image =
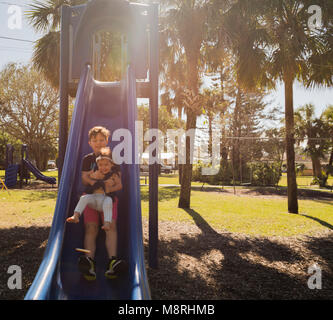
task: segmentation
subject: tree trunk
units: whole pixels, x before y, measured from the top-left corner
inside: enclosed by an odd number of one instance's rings
[[[233,131],[232,146],[232,158],[235,177],[234,175],[235,180],[239,181],[240,179],[240,143],[239,138],[241,134],[240,112],[241,104],[241,91],[239,87],[238,86],[238,91],[236,99],[235,107],[233,117],[233,128],[232,133]]]
[[[294,139],[294,121],[293,98],[293,77],[290,75],[285,75],[284,83],[285,85],[285,118],[286,140],[287,169],[287,183],[288,205],[288,212],[298,214],[297,186],[296,177],[295,162]]]
[[[208,153],[211,160],[212,158],[212,145],[213,141],[212,126],[213,118],[211,114],[209,113],[208,117],[209,123],[209,134],[208,149]]]
[[[312,167],[312,175],[314,179],[317,175],[316,174],[316,167],[314,161],[314,157],[311,157]]]
[[[186,136],[186,163],[182,167],[181,184],[179,200],[178,205],[179,208],[190,208],[191,189],[192,167],[191,150],[194,150],[194,138],[193,140]],[[187,59],[187,78],[188,88],[196,95],[198,95],[198,64],[200,52],[200,46],[193,46],[195,47],[185,48],[185,51]],[[186,124],[186,131],[196,128],[196,121],[197,115],[194,110],[188,109],[186,112],[187,119]]]
[[[328,179],[330,174],[333,174],[333,167],[332,169],[333,163],[333,147],[332,147],[329,160],[328,164],[325,171],[325,174],[324,174],[322,182],[323,186],[326,186],[327,182]]]
[[[192,142],[189,137],[186,137],[186,164],[182,165],[181,186],[178,207],[181,208],[190,208],[191,186],[192,168],[191,150],[194,150],[194,138]],[[196,115],[192,113],[187,114],[187,121],[186,130],[192,129],[196,127]]]
[[[314,177],[319,178],[317,179],[322,180],[323,176],[322,175],[322,169],[321,165],[320,160],[318,157],[314,156],[312,157],[311,157],[313,169],[313,173]]]

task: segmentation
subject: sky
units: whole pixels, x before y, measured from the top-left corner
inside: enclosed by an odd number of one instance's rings
[[[28,23],[24,15],[24,11],[28,9],[28,6],[33,0],[0,0],[0,69],[4,68],[4,65],[10,62],[27,63],[31,60],[33,49],[33,41],[37,40],[42,35],[36,33],[32,27]],[[328,105],[333,104],[333,88],[328,89],[326,88],[306,89],[299,83],[295,83],[294,88],[294,108],[310,103],[315,104],[315,112],[318,117],[321,113]],[[284,110],[284,89],[283,84],[278,84],[276,90],[269,95],[266,101],[271,101],[272,106],[277,106]],[[22,12],[22,21],[13,20],[14,12],[17,13],[17,7],[13,7],[13,5],[17,5]],[[6,38],[12,38],[19,39],[24,41],[5,39]]]

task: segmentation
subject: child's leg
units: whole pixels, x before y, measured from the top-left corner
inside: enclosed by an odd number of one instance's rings
[[[117,225],[118,199],[119,198],[115,197],[112,208],[112,221],[109,230],[105,230],[106,236],[105,243],[108,255],[110,259],[117,256]]]
[[[111,197],[105,196],[104,200],[103,201],[103,213],[104,221],[102,229],[107,230],[109,230],[111,227],[112,218],[113,210],[113,202]]]
[[[127,271],[127,265],[125,261],[117,257],[117,213],[118,207],[117,209],[118,200],[115,196],[113,203],[113,210],[111,226],[109,230],[105,230],[106,238],[106,243],[105,241],[107,251],[109,258],[107,269],[104,275],[109,279],[113,279]]]
[[[110,227],[107,229],[105,231],[106,236],[105,243],[108,255],[110,259],[117,256],[117,229],[116,220],[114,220],[110,223]]]
[[[94,259],[96,248],[96,241],[98,233],[98,223],[94,222],[89,222],[85,224],[84,246],[84,248],[89,251],[90,252],[85,255],[91,258]],[[91,210],[94,210],[92,209],[88,208]]]
[[[94,259],[96,248],[96,239],[98,234],[99,228],[99,216],[100,216],[99,212],[94,209],[90,208],[92,207],[87,206],[83,213],[85,229],[84,240],[84,248],[90,251],[91,252],[85,255],[93,259]]]
[[[79,222],[79,218],[83,211],[86,207],[88,204],[91,208],[95,208],[96,206],[96,200],[94,195],[92,194],[88,194],[81,196],[74,211],[74,215],[66,219],[67,222],[73,223],[77,223]]]
[[[93,209],[97,209],[97,206],[96,195],[92,194],[87,194],[82,196],[81,196],[79,201],[74,211],[74,212],[78,212],[81,214],[88,205],[89,205],[89,207]]]

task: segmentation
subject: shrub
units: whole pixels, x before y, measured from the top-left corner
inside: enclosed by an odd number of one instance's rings
[[[281,168],[280,163],[276,162],[272,163],[262,162],[258,162],[256,163],[252,163],[251,162],[250,167],[252,170],[252,185],[261,186],[277,185],[280,179],[281,175]]]

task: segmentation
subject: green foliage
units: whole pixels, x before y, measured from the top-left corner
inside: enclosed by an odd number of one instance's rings
[[[0,111],[0,125],[10,137],[21,141],[28,146],[29,154],[31,160],[35,160],[37,166],[41,171],[46,168],[47,162],[50,158],[54,158],[56,152],[57,136],[58,98],[58,92],[34,69],[29,66],[23,66],[15,64],[8,64],[0,73],[0,94],[1,98]]]
[[[84,3],[87,0],[54,0],[42,1],[36,0],[29,4],[30,9],[25,12],[28,21],[37,32],[41,33],[45,33],[41,38],[36,41],[32,59],[34,66],[38,71],[42,72],[51,84],[56,88],[59,86],[59,73],[60,51],[60,31],[59,31],[61,16],[61,11],[60,9],[62,5],[67,5],[72,6]]]
[[[276,162],[270,163],[262,161],[263,162],[255,162],[247,164],[243,169],[243,182],[245,181],[250,184],[254,186],[268,186],[277,185],[281,176],[281,169],[280,162]],[[202,167],[211,167],[206,165],[201,162],[193,166],[193,171],[192,180],[215,185],[233,185],[233,170],[231,162],[226,162],[221,165],[217,174],[215,175],[210,175],[206,176],[202,175]],[[235,181],[235,185],[241,185],[241,181]]]
[[[0,169],[4,169],[5,165],[6,157],[6,146],[7,144],[11,144],[14,148],[14,152],[13,159],[14,163],[18,162],[20,158],[21,142],[20,140],[13,137],[7,133],[6,134],[5,129],[3,126],[0,130]]]
[[[305,164],[303,163],[299,164],[296,164],[296,173],[298,174],[302,174],[305,168]]]
[[[277,185],[280,179],[281,175],[281,167],[279,162],[270,163],[266,162],[258,162],[250,164],[250,168],[252,171],[252,185],[259,186],[268,186]]]

